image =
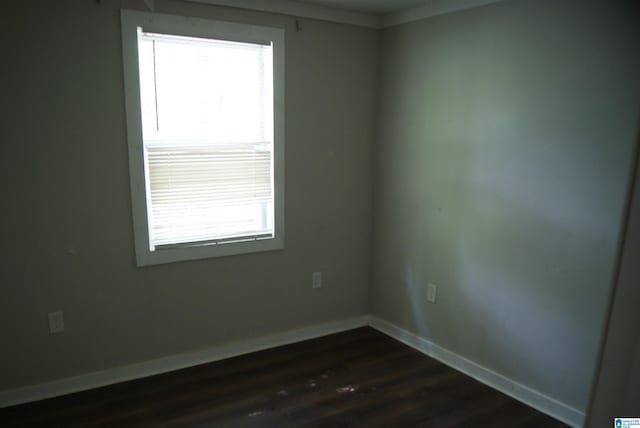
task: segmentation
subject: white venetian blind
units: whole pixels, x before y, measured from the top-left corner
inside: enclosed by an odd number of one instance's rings
[[[150,245],[151,250],[164,246],[210,244],[222,241],[255,239],[273,236],[273,107],[272,46],[267,45],[149,33],[138,30],[141,105]]]

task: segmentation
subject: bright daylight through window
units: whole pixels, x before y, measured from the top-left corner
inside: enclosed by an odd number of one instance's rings
[[[283,30],[273,28],[138,12],[123,11],[123,48],[136,250],[138,264],[142,265],[276,249],[282,248],[283,204],[283,63],[284,47]]]

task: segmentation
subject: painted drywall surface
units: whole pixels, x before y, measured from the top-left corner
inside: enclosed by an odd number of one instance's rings
[[[640,324],[640,312],[637,307],[640,303],[640,245],[640,168],[636,172],[634,191],[631,202],[624,244],[610,317],[602,358],[596,380],[587,427],[594,428],[609,426],[615,417],[637,417],[640,413],[640,336],[637,331]]]
[[[248,338],[367,313],[367,292],[370,274],[371,176],[376,58],[379,38],[373,30],[301,19],[302,31],[296,31],[294,18],[181,2],[155,1],[158,12],[286,27],[286,244],[282,251],[139,268],[135,268],[128,172],[119,15],[119,8],[146,9],[143,1],[49,1],[3,3],[0,17],[2,29],[1,168],[3,196],[0,285],[0,318],[2,329],[0,360],[0,390],[7,389],[199,349]],[[49,335],[46,313],[62,309],[67,327],[64,334]],[[323,271],[323,289],[311,290],[312,271]]]
[[[640,94],[637,21],[630,13],[631,2],[567,0],[512,0],[391,28],[383,32],[381,60],[380,133],[376,149],[373,278],[371,301],[373,313],[456,353],[581,411],[586,407],[609,286],[632,146],[635,138]],[[439,286],[437,304],[427,304],[425,287],[430,282]]]

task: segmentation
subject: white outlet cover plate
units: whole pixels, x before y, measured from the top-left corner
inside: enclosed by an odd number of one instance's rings
[[[437,291],[437,286],[434,284],[429,283],[428,285],[427,283],[427,301],[428,301],[432,303],[436,303]]]
[[[322,286],[322,273],[320,272],[313,272],[312,275],[312,288],[321,288]]]
[[[64,332],[65,327],[64,324],[64,320],[63,313],[60,311],[54,312],[48,314],[49,325],[50,333],[59,333]]]

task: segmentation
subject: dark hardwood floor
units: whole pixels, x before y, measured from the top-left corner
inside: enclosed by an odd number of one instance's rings
[[[0,410],[0,426],[83,427],[294,427],[493,427],[565,427],[565,425],[494,390],[370,328],[361,328],[342,333],[152,377]]]

